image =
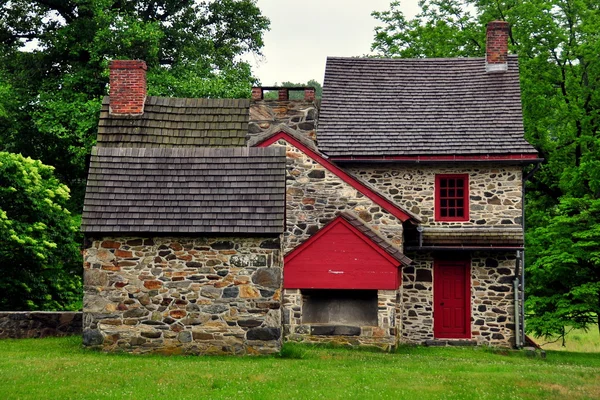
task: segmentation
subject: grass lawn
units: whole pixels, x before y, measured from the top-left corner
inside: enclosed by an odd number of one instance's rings
[[[533,338],[537,343],[542,345],[545,350],[553,350],[577,352],[593,352],[598,353],[598,357],[600,357],[600,334],[596,326],[592,326],[587,332],[581,329],[570,331],[566,337],[565,347],[562,346],[562,340],[556,341],[556,338]]]
[[[123,354],[105,354],[82,349],[80,336],[63,338],[0,340],[0,399],[247,399],[522,399],[600,399],[600,358],[598,354],[548,351],[546,360],[527,357],[521,353],[473,348],[438,348],[404,347],[394,354],[362,350],[351,350],[336,348],[317,348],[286,344],[285,352],[290,357],[190,357],[134,356]]]

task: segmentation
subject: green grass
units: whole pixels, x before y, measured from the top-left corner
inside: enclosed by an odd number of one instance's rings
[[[513,399],[600,399],[600,356],[593,354],[548,351],[547,359],[529,358],[522,353],[475,348],[439,348],[403,347],[393,354],[364,350],[351,350],[331,347],[319,348],[288,344],[281,357],[189,357],[135,356],[124,354],[106,354],[82,349],[80,336],[63,338],[0,340],[0,399],[240,399]]]
[[[556,338],[535,338],[535,341],[539,344],[546,350],[552,350],[576,352],[588,352],[599,353],[597,357],[600,357],[600,334],[596,326],[592,326],[587,332],[581,329],[571,331],[566,337],[565,347],[562,346],[562,340],[556,341]]]

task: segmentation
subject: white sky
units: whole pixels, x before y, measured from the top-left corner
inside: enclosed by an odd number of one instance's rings
[[[381,24],[370,15],[372,11],[383,11],[389,9],[390,0],[304,0],[300,1],[280,0],[257,0],[257,4],[263,14],[271,20],[271,30],[264,35],[264,59],[258,60],[251,56],[247,59],[253,66],[253,72],[260,80],[262,85],[267,86],[286,81],[297,83],[304,83],[311,79],[323,82],[326,56],[360,56],[370,53],[370,48],[374,35],[374,27]],[[402,10],[407,18],[411,18],[419,11],[418,0],[401,0]]]

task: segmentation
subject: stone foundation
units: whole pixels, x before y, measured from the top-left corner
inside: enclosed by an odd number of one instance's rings
[[[377,294],[378,306],[377,318],[378,326],[357,326],[346,324],[342,325],[316,324],[304,323],[302,317],[302,292],[298,289],[284,289],[283,311],[284,335],[287,341],[310,343],[332,343],[353,346],[374,346],[386,350],[391,350],[395,348],[397,342],[396,337],[397,332],[395,323],[396,319],[397,291],[389,290],[379,290]]]
[[[281,344],[281,299],[282,255],[279,238],[241,238],[237,237],[189,238],[174,238],[107,237],[94,241],[84,252],[84,322],[83,345],[108,351],[121,351],[137,353],[155,352],[165,354],[261,354],[279,352]]]
[[[314,101],[298,100],[263,100],[259,101],[253,101],[249,110],[249,119],[250,121],[248,127],[250,137],[266,131],[273,126],[284,124],[311,139],[315,141],[315,133],[316,123],[318,116],[318,102]]]
[[[81,334],[82,330],[82,312],[51,312],[27,311],[25,312],[0,312],[0,339],[13,338],[33,338],[56,337]]]

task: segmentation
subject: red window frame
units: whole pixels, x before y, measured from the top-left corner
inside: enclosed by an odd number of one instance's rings
[[[435,176],[435,219],[438,221],[446,221],[461,222],[469,220],[469,174],[439,174]],[[459,182],[462,182],[462,188],[459,183]]]

